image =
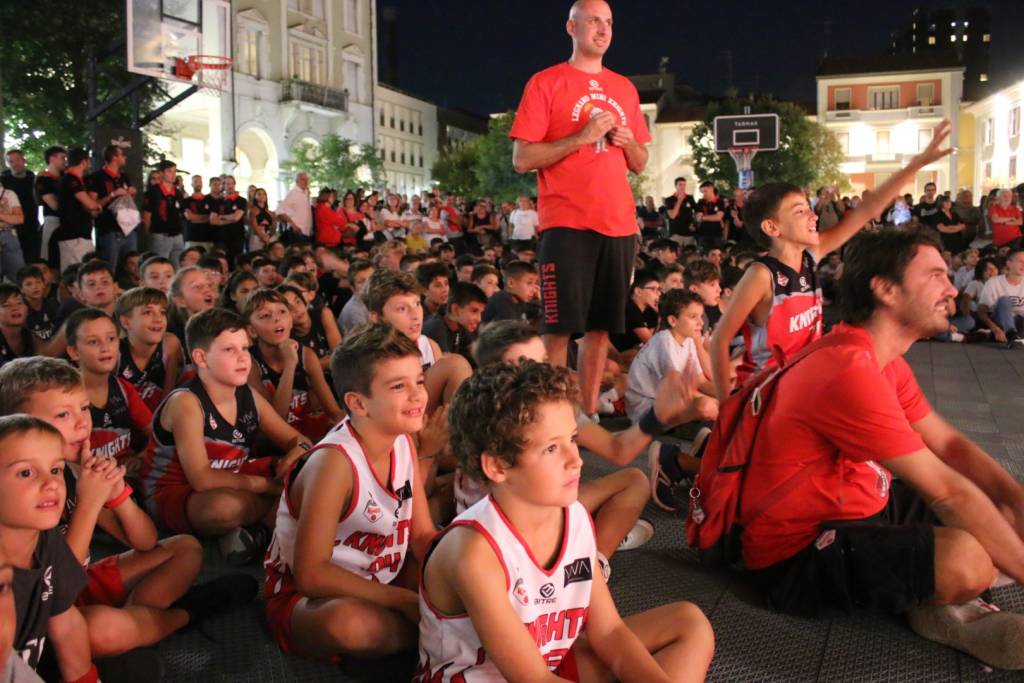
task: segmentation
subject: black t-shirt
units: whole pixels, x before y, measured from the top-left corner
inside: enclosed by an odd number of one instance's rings
[[[182,234],[183,213],[182,208],[182,195],[172,186],[169,191],[162,182],[147,188],[144,203],[144,210],[150,213],[150,233],[175,236]]]
[[[536,320],[539,316],[539,304],[518,301],[509,292],[502,290],[491,296],[486,305],[482,315],[482,322],[486,323],[496,320]]]
[[[69,298],[59,304],[56,315],[54,319],[54,324],[58,327],[75,311],[85,307],[81,302],[73,298]]]
[[[197,242],[212,242],[211,227],[208,222],[194,222],[185,220],[185,236],[188,241]],[[194,213],[208,216],[211,212],[208,202],[208,196],[200,193],[195,193],[187,197],[184,203],[185,209]]]
[[[664,203],[666,214],[669,218],[669,231],[671,235],[689,236],[693,236],[693,217],[696,207],[695,201],[691,195],[686,195],[682,201],[683,203],[676,218],[672,219],[668,214],[676,207],[677,197],[673,195],[665,198]]]
[[[435,341],[443,353],[459,353],[472,363],[472,356],[471,349],[475,336],[460,327],[453,331],[446,322],[444,308],[434,315],[427,319],[423,326],[423,334]]]
[[[214,241],[220,241],[226,239],[239,239],[244,237],[245,231],[245,218],[247,207],[247,199],[236,193],[232,195],[223,195],[219,198],[215,198],[211,194],[208,198],[208,205],[211,214],[215,213],[222,216],[231,214],[240,209],[243,217],[238,221],[220,226],[211,226]]]
[[[15,177],[9,169],[0,174],[0,184],[6,189],[13,191],[18,197],[24,216],[22,227],[33,229],[38,228],[37,204],[34,194],[34,188],[36,176],[33,172],[26,170],[22,177]]]
[[[346,286],[342,286],[341,282],[332,272],[326,272],[318,278],[318,290],[320,295],[324,298],[325,304],[334,313],[336,318],[340,314],[345,304],[352,297],[352,290]]]
[[[626,331],[622,334],[612,335],[612,342],[616,349],[623,351],[634,348],[640,345],[641,341],[633,330],[637,328],[647,328],[653,332],[657,329],[659,320],[657,311],[652,306],[642,311],[631,298],[626,304],[625,317],[625,325]]]
[[[44,171],[37,175],[35,179],[35,197],[38,204],[42,205],[44,218],[52,216],[55,217],[59,216],[59,211],[52,209],[43,199],[44,195],[51,194],[57,199],[59,189],[60,177],[55,177]]]
[[[710,238],[721,238],[723,233],[723,229],[725,217],[723,215],[723,221],[719,222],[709,221],[703,221],[696,227],[696,234],[701,237]],[[714,214],[720,212],[725,213],[726,209],[724,200],[717,196],[714,200],[710,201],[703,199],[697,202],[696,211],[705,215]]]
[[[49,340],[53,335],[57,329],[56,320],[58,316],[59,305],[56,299],[44,298],[40,309],[36,309],[30,306],[26,322],[26,326],[29,331],[37,337],[45,341]]]
[[[112,176],[105,167],[90,176],[87,183],[90,192],[96,193],[98,202],[102,200],[113,193],[116,189],[131,187],[130,177],[123,173],[117,176]],[[110,204],[107,204],[96,219],[96,229],[98,235],[121,232],[114,212],[110,210]]]
[[[62,533],[56,528],[40,532],[38,542],[33,554],[32,569],[15,568],[13,581],[16,619],[14,653],[26,662],[33,669],[37,668],[45,643],[49,619],[64,613],[72,606],[87,582],[86,573],[69,548]]]
[[[58,196],[60,227],[54,232],[54,237],[58,242],[76,239],[92,239],[93,218],[89,212],[76,196],[79,192],[89,192],[85,181],[70,171],[63,174],[60,181]]]
[[[937,200],[933,202],[928,202],[923,200],[913,208],[913,214],[918,217],[921,223],[928,225],[934,225],[938,215],[941,211]]]

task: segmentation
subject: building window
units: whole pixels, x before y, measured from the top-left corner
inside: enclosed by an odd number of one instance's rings
[[[421,122],[418,126],[418,135],[422,136],[423,134],[423,126]]]
[[[261,35],[259,31],[253,28],[242,26],[239,31],[239,36],[237,56],[238,72],[260,78],[260,54],[259,45]]]
[[[936,43],[936,37],[934,36],[929,36],[928,39],[928,44],[931,45],[935,45]]]
[[[957,35],[954,34],[950,35],[951,42],[956,42],[956,36]]]
[[[838,141],[841,149],[844,155],[849,155],[850,151],[850,132],[840,132],[835,135]]]
[[[394,150],[392,149],[390,153],[390,156],[391,162],[396,162],[396,154]]]
[[[1017,177],[1017,158],[1018,157],[1014,156],[1009,157],[1008,174],[1008,178],[1015,180]]]
[[[424,167],[424,159],[422,155],[422,153],[419,157],[419,165],[421,168]]]
[[[839,111],[849,110],[851,107],[851,99],[852,93],[851,88],[835,88],[835,109]]]
[[[344,83],[349,93],[351,99],[356,102],[363,102],[363,67],[362,63],[346,56],[343,61],[343,69]],[[392,118],[392,128],[394,127]]]
[[[979,76],[979,81],[982,82],[987,82],[988,80],[988,75],[985,73],[981,73]]]
[[[983,170],[983,179],[992,179],[992,162],[990,161],[984,163]]]
[[[918,129],[917,144],[917,151],[921,151],[925,149],[931,141],[932,137],[932,130],[927,128]]]
[[[289,0],[289,9],[300,12],[304,14],[318,18],[324,18],[324,0]]]
[[[353,34],[359,35],[361,31],[359,19],[359,0],[344,0],[343,10],[344,14],[344,22],[345,30]]]
[[[290,71],[293,79],[320,85],[324,85],[325,69],[325,48],[292,39],[290,54]]]
[[[890,131],[886,130],[881,130],[876,132],[875,156],[879,158],[887,158],[890,154]]]
[[[401,118],[399,122],[400,126],[400,130],[401,132],[405,132],[405,122],[404,117],[402,120]]]
[[[389,122],[389,127],[393,129],[395,128],[395,120],[394,116],[391,116]]]
[[[916,86],[916,91],[918,103],[918,106],[927,107],[935,104],[934,91],[934,83],[918,83]]]
[[[1020,131],[1020,122],[1021,108],[1018,106],[1010,110],[1009,115],[1009,135],[1011,138],[1019,136]]]
[[[994,120],[991,116],[984,121],[984,145],[992,145],[994,142]]]
[[[383,108],[380,109],[379,118],[379,125],[384,127],[385,123],[385,114]]]
[[[962,42],[967,42],[968,40],[968,34],[964,33],[962,37]]]
[[[982,35],[982,42],[989,43],[991,38],[989,33],[986,33]]]
[[[881,110],[896,109],[900,107],[900,86],[883,86],[881,87],[869,87],[868,91],[869,105],[872,110]]]

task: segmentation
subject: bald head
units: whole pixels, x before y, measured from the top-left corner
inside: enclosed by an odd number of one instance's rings
[[[587,15],[587,10],[594,6],[606,9],[610,15],[610,7],[605,0],[576,0],[570,8],[569,15],[569,20],[574,22],[583,16]]]
[[[600,67],[600,61],[610,45],[612,37],[612,12],[608,3],[603,0],[576,0],[570,8],[566,29],[573,41],[574,54],[573,61],[583,60],[593,66]]]

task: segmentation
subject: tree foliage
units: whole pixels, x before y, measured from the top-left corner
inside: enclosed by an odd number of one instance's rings
[[[365,144],[361,145],[343,137],[333,134],[324,135],[319,145],[306,142],[296,145],[292,150],[292,159],[283,163],[282,167],[286,170],[295,172],[300,170],[306,172],[312,186],[317,188],[330,187],[340,191],[361,187],[378,187],[384,184],[384,165],[373,146]]]
[[[0,2],[0,24],[3,28],[3,38],[0,43],[0,84],[3,100],[2,127],[0,135],[8,147],[17,146],[25,151],[31,166],[43,166],[42,151],[53,144],[91,146],[89,123],[86,119],[88,104],[85,51],[89,46],[101,53],[125,37],[125,5],[123,0],[47,0],[37,5],[14,2]],[[99,75],[100,100],[120,88],[132,76],[124,70],[124,47],[103,62]],[[101,122],[125,127],[130,121],[130,102],[126,99],[104,114]],[[156,82],[143,87],[141,96],[144,112],[154,99],[162,99]]]
[[[777,113],[780,118],[780,132],[779,149],[773,152],[763,152],[756,155],[752,162],[755,185],[771,182],[790,182],[800,186],[816,187],[828,184],[843,188],[848,186],[848,179],[840,170],[843,154],[839,143],[833,133],[820,123],[810,120],[799,106],[767,97],[738,98],[730,97],[723,101],[709,104],[703,121],[695,126],[689,139],[693,154],[695,171],[700,179],[714,181],[720,188],[730,190],[737,186],[738,178],[736,164],[728,154],[719,154],[714,151],[713,120],[716,116],[743,114],[746,106],[752,114],[765,113]]]
[[[478,182],[474,171],[477,163],[478,153],[476,148],[478,140],[471,140],[459,147],[449,147],[441,150],[438,158],[432,167],[431,173],[433,178],[443,190],[457,194],[475,196],[478,188]]]

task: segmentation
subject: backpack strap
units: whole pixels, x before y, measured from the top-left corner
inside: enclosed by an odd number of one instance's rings
[[[788,496],[794,490],[813,475],[822,471],[833,462],[829,460],[822,460],[814,464],[800,469],[797,473],[780,483],[767,494],[761,497],[757,503],[748,513],[739,515],[744,526],[765,513]],[[770,379],[777,382],[780,376],[806,358],[817,351],[842,345],[853,345],[868,349],[868,345],[860,335],[847,332],[827,334],[801,350],[785,363]],[[759,386],[750,399],[760,401]],[[757,405],[757,412],[763,411],[767,406],[763,404]],[[759,420],[757,427],[757,432],[762,424]],[[756,440],[756,431],[752,440]]]

